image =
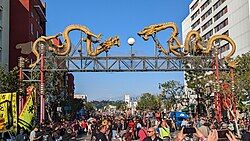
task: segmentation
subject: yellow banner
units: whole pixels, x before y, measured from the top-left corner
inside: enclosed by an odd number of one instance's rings
[[[19,123],[18,123],[20,127],[22,127],[28,130],[31,130],[32,128],[32,120],[34,116],[34,109],[33,96],[35,91],[33,91],[28,97],[28,98],[20,115],[19,116]]]
[[[11,130],[16,131],[17,123],[17,116],[16,97],[16,93],[3,93],[1,94],[0,95],[0,131]]]

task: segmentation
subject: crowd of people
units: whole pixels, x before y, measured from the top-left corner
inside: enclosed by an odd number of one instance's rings
[[[26,141],[28,140],[33,141],[37,140],[46,141],[66,141],[75,140],[79,136],[91,136],[90,140],[97,141],[110,141],[114,140],[127,141],[137,140],[142,141],[171,141],[169,140],[178,141],[191,140],[212,141],[223,140],[236,141],[241,140],[246,141],[250,141],[250,124],[249,120],[245,119],[240,119],[238,123],[239,125],[237,129],[235,125],[232,121],[218,123],[216,120],[205,117],[183,119],[181,125],[176,125],[175,120],[165,115],[164,116],[158,113],[137,114],[133,116],[129,116],[125,114],[113,115],[105,115],[98,113],[100,114],[94,114],[90,117],[76,120],[72,121],[64,121],[57,123],[45,123],[39,126],[37,126],[28,134],[24,129],[20,129],[20,133],[16,137],[16,141]],[[240,135],[237,135],[237,130],[240,130]]]

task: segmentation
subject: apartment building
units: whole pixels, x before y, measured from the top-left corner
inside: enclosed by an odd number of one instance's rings
[[[235,42],[237,46],[237,50],[234,56],[235,57],[238,55],[243,54],[250,51],[250,21],[249,17],[250,13],[250,5],[249,0],[193,0],[189,6],[189,15],[183,20],[182,24],[182,28],[183,42],[189,30],[197,30],[200,34],[204,40],[208,40],[211,36],[219,34],[226,34],[230,36]],[[219,50],[222,54],[222,56],[226,55],[230,49],[230,45],[227,42],[223,41],[220,44],[220,50]]]
[[[10,0],[0,0],[0,66],[8,68],[9,60],[4,58],[8,58],[9,56],[9,10]]]
[[[18,65],[17,61],[20,56],[31,59],[35,57],[31,54],[21,54],[21,49],[17,49],[16,46],[17,44],[24,43],[32,41],[34,41],[39,37],[42,35],[45,35],[46,29],[46,19],[45,15],[46,9],[45,5],[44,0],[9,0],[10,2],[10,21],[9,26],[10,24],[9,45],[9,49],[10,55],[5,59],[9,58],[9,69],[11,69],[17,66]]]

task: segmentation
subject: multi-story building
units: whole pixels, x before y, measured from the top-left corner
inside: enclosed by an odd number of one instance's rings
[[[125,93],[124,99],[125,103],[129,104],[131,100],[130,99],[130,95],[126,94]]]
[[[46,10],[44,1],[42,0],[5,0],[3,1],[8,1],[10,2],[9,19],[10,17],[9,23],[10,29],[9,31],[9,55],[4,58],[9,61],[9,69],[11,69],[17,66],[18,61],[17,61],[20,56],[31,59],[33,58],[32,54],[21,54],[21,50],[16,48],[16,45],[22,43],[31,42],[29,41],[34,41],[39,37],[42,35],[45,35],[46,28],[46,23],[45,10]],[[31,48],[31,46],[27,46],[27,48]],[[4,46],[7,48],[8,46]]]
[[[9,61],[8,59],[5,59],[9,57],[9,17],[9,12],[10,0],[1,0],[0,3],[0,66],[9,68],[8,67]]]
[[[250,4],[249,0],[193,0],[189,6],[189,14],[182,23],[183,42],[187,33],[191,30],[197,30],[200,34],[204,40],[208,40],[212,35],[221,34],[227,34],[235,41],[237,48],[236,52],[234,56],[235,57],[238,55],[243,54],[250,51],[250,21],[249,17],[250,13]],[[221,46],[219,51],[224,55],[230,50],[230,45],[224,41],[220,43],[220,47]]]
[[[74,94],[74,98],[83,100],[83,101],[87,102],[87,95],[79,94]]]

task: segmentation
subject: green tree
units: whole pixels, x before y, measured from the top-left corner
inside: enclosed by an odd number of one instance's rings
[[[235,70],[235,83],[236,87],[235,92],[237,94],[238,98],[238,108],[239,108],[244,111],[248,111],[250,110],[250,106],[243,104],[244,101],[246,101],[250,100],[250,64],[250,52],[249,52],[245,54],[240,55],[242,56],[237,56],[236,61],[239,62]]]
[[[84,105],[84,109],[90,113],[95,111],[95,107],[94,106],[91,102],[86,102]]]
[[[159,101],[158,97],[149,93],[145,93],[139,98],[138,103],[136,109],[141,110],[159,110],[161,106],[160,99]]]
[[[116,106],[116,109],[119,110],[126,110],[127,106],[128,105],[124,102],[126,101],[119,100],[118,101],[114,101],[111,105]]]
[[[180,82],[172,80],[171,80],[169,81],[168,81],[160,85],[160,86],[162,89],[162,94],[160,94],[160,98],[164,104],[166,109],[170,110],[172,106],[173,108],[174,106],[174,110],[176,110],[177,106],[177,104],[182,102],[182,99],[179,98],[184,94],[184,88],[183,84],[180,83]]]
[[[2,93],[13,92],[17,92],[19,87],[18,86],[19,82],[18,75],[18,70],[19,69],[15,68],[12,70],[8,72],[4,69],[5,68],[0,67],[0,92]]]
[[[235,71],[236,75],[235,78],[237,82],[238,86],[239,87],[243,90],[245,90],[249,95],[250,93],[250,52],[247,53],[242,55],[243,56],[238,56],[236,60],[238,61],[236,62],[239,62],[237,66]]]

